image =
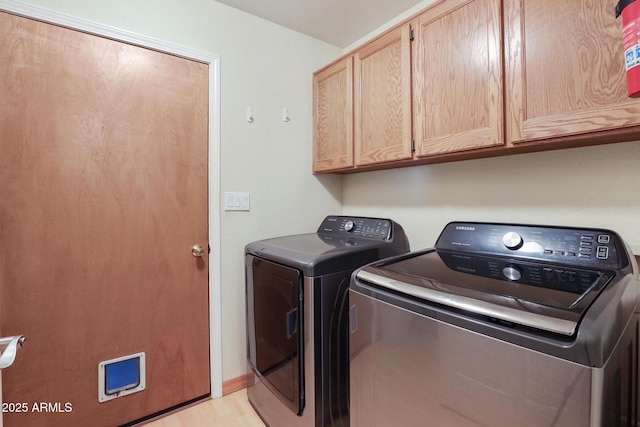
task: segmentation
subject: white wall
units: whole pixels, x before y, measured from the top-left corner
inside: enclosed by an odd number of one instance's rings
[[[106,2],[94,0],[27,0],[23,2],[58,12],[201,51],[219,55],[221,59],[221,191],[247,191],[251,193],[251,212],[223,212],[221,217],[222,279],[223,379],[228,380],[245,374],[245,312],[243,247],[250,241],[280,235],[314,231],[324,216],[341,212],[341,178],[334,176],[311,176],[312,113],[311,108],[312,73],[341,54],[337,48],[241,12],[212,0],[113,0]],[[255,120],[251,125],[245,121],[246,106],[253,107]],[[289,109],[291,121],[285,124],[280,118],[283,106]]]
[[[636,255],[640,255],[640,142],[623,143],[457,162],[355,174],[345,177],[343,192],[344,213],[350,215],[367,215],[393,218],[402,225],[409,236],[411,247],[415,250],[432,246],[446,223],[456,220],[469,221],[507,222],[608,228],[618,232],[630,245]]]

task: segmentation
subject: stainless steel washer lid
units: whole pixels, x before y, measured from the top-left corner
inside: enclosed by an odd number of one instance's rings
[[[402,255],[372,263],[357,270],[352,276],[350,291],[410,312],[530,349],[588,366],[603,367],[638,306],[640,288],[636,263],[628,247],[617,234],[608,230],[528,225],[454,222],[446,226],[434,248]]]
[[[358,281],[455,309],[549,332],[569,336],[573,335],[582,316],[604,286],[615,276],[615,272],[552,267],[548,265],[512,260],[437,251],[433,249],[417,253],[392,263],[365,267],[356,273]]]

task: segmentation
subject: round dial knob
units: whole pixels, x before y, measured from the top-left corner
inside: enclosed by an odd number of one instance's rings
[[[521,247],[523,243],[523,238],[517,233],[513,232],[509,232],[504,235],[502,240],[504,245],[509,249],[514,250],[515,250]]]
[[[516,281],[520,279],[522,277],[522,273],[518,267],[512,266],[507,266],[503,268],[503,273],[506,278],[512,281]]]
[[[344,226],[345,231],[350,232],[354,230],[354,227],[355,225],[353,221],[350,220],[346,222]]]

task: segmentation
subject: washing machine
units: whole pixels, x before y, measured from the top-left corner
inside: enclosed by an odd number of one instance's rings
[[[598,427],[639,426],[640,328],[638,268],[628,245],[614,232],[606,229],[519,224],[452,222],[445,227],[434,247],[373,263],[353,273],[350,291],[350,410],[352,427],[384,427],[395,425],[406,427],[513,426]]]
[[[247,314],[247,353],[249,377],[247,392],[249,401],[266,424],[271,427],[343,427],[349,425],[349,368],[348,289],[352,272],[359,267],[376,260],[409,252],[409,242],[402,227],[390,219],[342,216],[328,216],[322,222],[315,233],[292,235],[257,241],[245,246]]]

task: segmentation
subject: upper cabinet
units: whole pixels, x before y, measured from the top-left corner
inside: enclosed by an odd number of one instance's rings
[[[436,155],[504,144],[503,129],[503,83],[501,29],[501,0],[449,0],[437,4],[420,15],[414,25],[413,55],[414,59],[413,76],[414,135],[418,157]]]
[[[315,73],[313,78],[314,92],[313,98],[314,112],[314,172],[337,171],[356,166],[377,164],[411,158],[411,89],[410,28],[407,24],[389,32],[367,44],[354,53]]]
[[[314,117],[313,172],[322,172],[340,170],[353,166],[353,57],[347,57],[315,73],[313,81],[313,113]]]
[[[615,130],[622,133],[640,124],[640,101],[627,98],[621,22],[614,15],[615,0],[575,0],[560,3],[549,0],[524,1],[520,0],[504,0],[506,85],[506,129],[509,142],[517,143],[549,140],[572,135],[574,139],[597,136],[599,132]]]
[[[627,98],[621,21],[614,16],[615,0],[576,0],[560,3],[549,0],[441,0],[314,74],[314,172],[348,172],[456,160],[640,139],[640,99]]]
[[[354,55],[354,153],[356,166],[367,165],[412,158],[411,144],[412,140],[411,119],[411,41],[410,37],[411,31],[408,23],[387,33],[356,51]]]

